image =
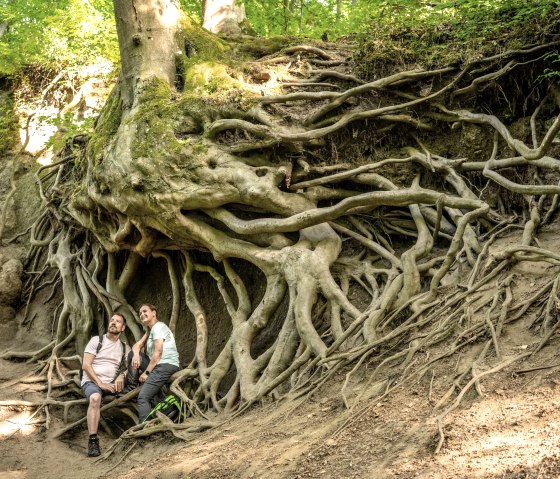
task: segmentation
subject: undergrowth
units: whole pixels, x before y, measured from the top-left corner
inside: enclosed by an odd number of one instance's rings
[[[482,1],[463,0],[436,2],[385,1],[383,7],[372,10],[370,28],[358,38],[359,44],[354,56],[357,74],[366,79],[411,65],[429,69],[437,65],[458,63],[463,64],[488,56],[535,43],[545,43],[558,40],[558,28],[560,24],[560,3],[556,0],[527,1],[523,0],[490,0]],[[550,72],[557,71],[552,63],[554,58],[550,57]]]

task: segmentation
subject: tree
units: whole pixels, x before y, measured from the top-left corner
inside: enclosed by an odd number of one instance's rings
[[[247,29],[247,21],[245,11],[245,6],[243,1],[233,0],[205,0],[203,3],[203,27],[213,33],[222,33],[238,35]]]
[[[86,2],[79,0],[60,0],[45,2],[30,0],[11,0],[0,3],[0,26],[0,32],[4,28],[5,32],[0,38],[0,74],[15,74],[32,64],[40,65],[44,68],[51,68],[63,64],[67,67],[88,62],[95,62],[101,57],[116,61],[116,42],[114,24],[112,14],[112,2],[108,0],[93,0]]]
[[[46,367],[56,372],[64,352],[72,343],[80,353],[93,328],[104,331],[103,312],[121,308],[134,337],[141,331],[132,303],[147,300],[133,296],[132,287],[151,278],[140,274],[150,258],[166,265],[171,293],[170,326],[180,338],[191,319],[197,336],[191,359],[171,387],[189,409],[239,410],[270,394],[307,393],[343,368],[374,360],[372,377],[397,362],[397,379],[380,380],[386,392],[426,373],[435,361],[483,337],[483,358],[492,346],[500,359],[498,340],[508,320],[527,310],[511,303],[511,276],[503,277],[488,314],[476,315],[462,305],[519,260],[559,262],[558,254],[532,244],[538,226],[550,221],[556,209],[558,159],[549,155],[560,126],[557,89],[540,76],[558,41],[509,50],[461,64],[457,59],[445,66],[396,70],[368,81],[348,73],[350,57],[342,44],[280,45],[265,41],[235,41],[236,56],[254,55],[246,64],[235,63],[229,45],[192,24],[173,1],[115,0],[122,72],[90,139],[74,137],[58,161],[38,171],[46,210],[32,230],[33,260],[38,264],[46,246],[48,262],[61,280],[63,297],[54,340],[40,351],[7,354],[3,357],[50,357]],[[474,105],[479,91],[491,91],[483,107],[521,118],[524,113],[499,100],[500,82],[508,82],[512,71],[523,68],[527,82],[519,85],[530,113],[530,145],[516,137],[497,115],[462,109],[462,105]],[[516,195],[530,212],[521,243],[494,257],[488,257],[489,246],[512,222],[507,206],[495,206],[494,197]],[[455,338],[449,350],[412,368],[418,354],[451,336]],[[214,281],[228,321],[218,318],[216,300],[200,289],[201,278]],[[547,175],[546,185],[537,174],[521,184],[509,176],[509,169],[535,168]],[[467,390],[477,381],[470,367],[461,377]],[[475,140],[482,147],[476,158],[463,158]],[[438,143],[441,130],[457,136],[448,144]],[[545,317],[543,346],[554,330]],[[467,283],[458,285],[459,270],[470,269]],[[451,294],[442,293],[442,280],[454,286]],[[556,294],[560,285],[556,279],[546,287]],[[366,44],[360,54],[378,53]],[[547,303],[546,318],[556,305]],[[349,161],[338,158],[341,147]],[[154,290],[166,288],[152,282]]]

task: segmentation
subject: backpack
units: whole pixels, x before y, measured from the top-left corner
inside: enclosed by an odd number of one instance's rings
[[[116,375],[113,381],[113,383],[124,368],[126,361],[126,347],[125,343],[121,340],[122,352],[122,357],[118,367]],[[99,341],[98,345],[96,349],[96,356],[102,347],[104,335],[99,335]],[[80,382],[82,381],[84,372],[82,367],[79,373],[79,378]]]
[[[154,407],[147,416],[144,421],[148,421],[157,417],[157,412],[159,412],[170,418],[173,422],[178,422],[184,415],[181,410],[181,404],[175,395],[169,394]]]

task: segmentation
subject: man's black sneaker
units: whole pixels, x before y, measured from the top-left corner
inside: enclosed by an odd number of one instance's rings
[[[95,457],[100,455],[101,451],[98,438],[90,438],[88,444],[88,456],[91,457]]]

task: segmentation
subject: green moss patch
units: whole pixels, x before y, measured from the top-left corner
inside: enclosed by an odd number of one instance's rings
[[[103,153],[105,149],[116,133],[121,122],[122,116],[122,110],[120,104],[120,89],[118,83],[113,89],[107,100],[102,112],[98,120],[94,132],[90,138],[87,149],[87,154],[89,158],[93,158],[94,163],[96,164],[102,161]]]
[[[14,108],[14,100],[10,95],[6,94],[0,96],[0,156],[5,154],[15,146],[17,140],[18,128],[18,124]]]
[[[174,126],[180,118],[177,104],[173,99],[171,88],[164,80],[153,78],[142,86],[142,90],[139,97],[137,111],[126,120],[135,124],[137,129],[131,148],[132,158],[137,159],[143,157],[151,158],[153,162],[163,161],[176,157],[181,149],[181,144],[176,137],[174,131]]]

